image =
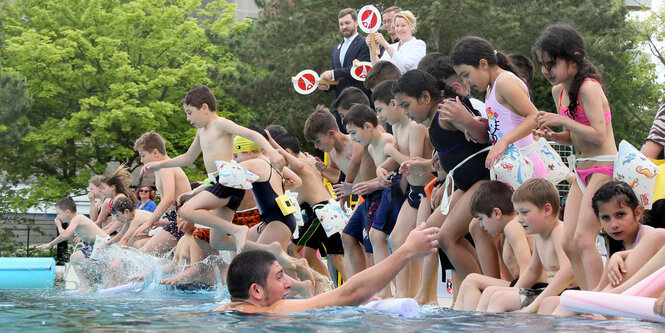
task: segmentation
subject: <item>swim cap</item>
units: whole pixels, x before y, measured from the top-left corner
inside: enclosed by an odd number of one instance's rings
[[[259,151],[261,150],[260,146],[257,145],[257,144],[250,140],[240,136],[235,135],[234,140],[234,153],[244,152]]]

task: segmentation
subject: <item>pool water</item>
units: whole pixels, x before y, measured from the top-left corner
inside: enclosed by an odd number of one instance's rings
[[[302,332],[364,332],[385,331],[408,332],[551,332],[555,331],[576,332],[630,332],[665,331],[665,325],[632,320],[610,321],[598,321],[581,318],[560,318],[530,314],[487,314],[453,311],[446,308],[426,307],[421,310],[417,318],[406,319],[395,315],[354,307],[339,307],[288,315],[243,315],[235,313],[215,313],[209,311],[229,300],[221,297],[225,292],[204,292],[190,293],[166,290],[150,290],[135,294],[111,295],[79,294],[63,290],[54,289],[50,290],[0,290],[0,332],[33,332],[126,331],[175,331],[202,332],[206,331],[275,332],[297,331]]]

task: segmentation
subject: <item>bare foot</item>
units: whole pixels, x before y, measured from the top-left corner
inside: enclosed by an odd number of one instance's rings
[[[295,269],[299,279],[304,280],[309,280],[313,282],[315,281],[315,279],[311,269],[308,264],[306,259],[304,258],[297,258],[299,259],[294,258],[293,261],[295,263],[296,267]]]
[[[422,296],[418,295],[414,298],[420,306],[428,305],[437,306],[438,306],[438,300],[436,299],[432,300]]]
[[[250,229],[246,226],[240,226],[236,225],[236,229],[231,235],[235,241],[236,251],[238,254],[241,253],[245,246],[246,240],[247,235]]]
[[[313,292],[314,295],[318,295],[331,290],[333,289],[333,285],[332,281],[328,277],[313,270],[312,271],[315,281]]]
[[[293,281],[292,284],[291,289],[299,294],[304,298],[311,298],[313,295],[314,284],[313,281]]]
[[[273,254],[277,259],[277,260],[283,268],[291,270],[296,270],[296,265],[294,262],[294,258],[290,257],[287,253],[284,252],[279,242],[274,242],[268,245],[269,252]]]

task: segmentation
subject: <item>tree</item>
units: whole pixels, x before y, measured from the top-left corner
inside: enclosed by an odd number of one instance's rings
[[[657,105],[660,87],[654,84],[653,67],[640,57],[637,34],[626,21],[627,10],[621,0],[572,0],[550,1],[546,0],[504,1],[500,0],[480,1],[439,0],[429,1],[403,0],[405,1],[374,3],[380,10],[395,4],[412,11],[418,17],[417,36],[428,44],[428,52],[439,51],[448,54],[455,41],[466,35],[477,35],[488,39],[500,51],[531,55],[531,47],[539,35],[549,24],[564,22],[574,25],[585,38],[589,57],[599,68],[605,79],[604,83],[611,104],[617,140],[626,139],[639,146],[647,133]],[[243,62],[241,72],[251,73],[241,78],[231,75],[222,76],[222,81],[232,81],[226,88],[254,110],[261,113],[263,124],[278,122],[294,133],[301,134],[304,120],[317,104],[331,105],[332,96],[321,92],[303,96],[296,93],[291,86],[290,77],[307,68],[320,72],[328,68],[331,47],[342,38],[337,27],[337,14],[340,9],[348,7],[360,9],[367,1],[330,1],[274,0],[257,2],[264,10],[251,30],[243,30],[228,44]],[[531,95],[539,109],[554,111],[550,86],[541,76],[532,86]]]
[[[216,83],[210,79],[211,74],[234,72],[236,60],[224,45],[211,43],[211,39],[222,39],[230,34],[235,17],[235,5],[222,0],[207,1],[203,7],[200,0],[91,0],[84,3],[74,0],[25,0],[3,5],[3,19],[0,25],[0,35],[4,39],[0,47],[0,59],[6,68],[14,70],[27,79],[28,89],[34,100],[24,117],[14,119],[17,128],[30,129],[28,133],[16,132],[9,152],[3,150],[0,169],[7,171],[7,180],[14,182],[31,178],[38,181],[30,190],[28,204],[40,200],[53,200],[84,187],[90,174],[104,172],[108,162],[117,161],[135,167],[139,158],[133,150],[133,141],[146,131],[155,130],[165,137],[170,154],[184,153],[196,132],[186,121],[180,102],[187,90],[194,85],[207,84],[220,96],[220,112],[227,117],[244,110],[230,110],[238,105],[224,96]],[[201,169],[191,172],[201,175]]]

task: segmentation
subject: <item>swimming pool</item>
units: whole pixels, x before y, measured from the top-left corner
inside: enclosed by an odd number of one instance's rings
[[[284,332],[288,331],[313,332],[395,331],[400,332],[546,332],[560,331],[609,332],[640,332],[665,330],[665,325],[628,320],[620,321],[597,321],[580,318],[560,318],[523,314],[482,314],[467,312],[458,312],[443,308],[427,307],[421,310],[418,318],[407,319],[392,315],[359,308],[335,308],[288,315],[243,315],[232,313],[209,313],[223,300],[218,292],[189,293],[163,290],[142,292],[138,294],[108,295],[75,294],[68,291],[54,289],[50,290],[0,290],[0,332],[31,332],[124,331],[197,331]]]

